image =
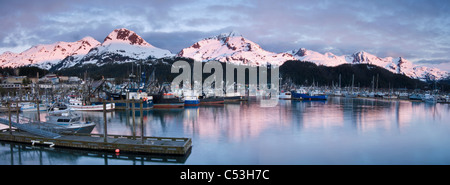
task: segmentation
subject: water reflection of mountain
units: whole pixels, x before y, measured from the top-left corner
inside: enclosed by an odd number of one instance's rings
[[[324,129],[343,128],[353,128],[359,131],[364,132],[376,129],[382,129],[387,130],[400,129],[408,126],[413,121],[412,117],[418,115],[428,116],[430,112],[435,115],[439,115],[436,107],[421,102],[399,101],[392,101],[376,99],[352,98],[348,98],[334,97],[324,102],[314,101],[292,101],[292,112],[293,124],[299,123],[301,129],[307,129],[320,128]],[[432,112],[437,112],[436,114]]]
[[[170,164],[177,163],[185,163],[190,154],[191,150],[185,156],[167,155],[156,155],[148,154],[144,155],[125,153],[116,154],[109,152],[94,151],[88,150],[80,150],[64,148],[50,148],[46,146],[35,146],[24,144],[13,143],[0,141],[0,164],[3,165],[66,165],[64,164],[72,165],[90,165],[94,164],[99,165],[107,165],[122,164],[133,165],[156,164],[162,164],[166,163]]]

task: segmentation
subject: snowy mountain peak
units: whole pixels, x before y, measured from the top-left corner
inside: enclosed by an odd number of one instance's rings
[[[62,66],[62,68],[67,68],[72,67],[76,65],[93,64],[100,66],[111,62],[116,63],[133,62],[137,60],[143,60],[153,58],[160,58],[174,56],[169,50],[160,49],[148,43],[141,37],[134,32],[124,28],[113,30],[104,40],[102,44],[94,48],[88,53],[83,56],[79,57],[73,57],[72,59],[68,60],[61,61],[63,64],[57,66]]]
[[[148,43],[142,38],[134,32],[125,28],[120,28],[122,29],[116,29],[109,34],[104,40],[102,44],[103,45],[107,45],[113,43],[124,43],[132,45],[146,46],[153,47],[153,46]]]
[[[307,49],[303,48],[298,49],[300,50],[293,50],[292,54],[296,56],[303,57],[307,55]]]
[[[302,48],[298,50],[294,50],[286,52],[292,54],[297,60],[313,62],[319,65],[329,66],[334,67],[343,64],[370,64],[378,66],[386,69],[394,73],[401,74],[405,75],[412,78],[425,80],[426,79],[441,79],[449,76],[449,72],[438,70],[440,69],[420,66],[416,66],[411,62],[402,57],[395,58],[391,57],[380,58],[380,57],[374,55],[364,51],[359,51],[350,55],[337,56],[332,53],[328,52],[324,54],[310,50]]]
[[[278,54],[264,50],[257,44],[251,41],[246,39],[236,32],[231,32],[229,33],[221,34],[217,36],[207,38],[195,43],[191,46],[180,51],[177,56],[191,58],[197,61],[206,61],[215,60],[223,62],[229,62],[237,64],[256,65],[264,65],[268,64],[281,65],[284,61],[296,59],[291,54],[283,53]]]
[[[62,42],[62,41],[51,44],[43,45],[36,45],[18,54],[10,52],[6,52],[0,55],[0,67],[17,67],[27,65],[32,65],[41,67],[47,69],[53,64],[62,60],[68,56],[79,55],[83,55],[89,52],[93,48],[101,44],[96,40],[91,37],[86,37],[82,39],[75,42]]]

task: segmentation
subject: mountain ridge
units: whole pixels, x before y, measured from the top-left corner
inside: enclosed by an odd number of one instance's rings
[[[120,63],[133,62],[139,60],[150,60],[168,57],[184,57],[204,62],[214,60],[236,64],[258,66],[270,64],[273,65],[281,65],[287,61],[294,60],[307,61],[312,62],[318,65],[331,66],[336,66],[344,64],[371,64],[379,66],[397,74],[402,74],[411,78],[424,80],[429,79],[443,79],[449,76],[449,73],[436,68],[415,65],[403,57],[386,57],[382,58],[364,51],[360,51],[347,55],[336,55],[330,52],[321,53],[303,48],[293,50],[279,53],[272,52],[265,50],[258,44],[247,39],[235,31],[205,38],[197,42],[175,54],[173,54],[168,50],[155,47],[146,41],[140,36],[133,31],[123,28],[119,28],[114,30],[105,37],[102,43],[88,36],[78,41],[72,42],[57,42],[52,44],[42,45],[36,45],[20,53],[5,52],[0,55],[0,67],[36,66],[47,70],[51,68],[56,70],[89,64],[103,65],[107,63]]]

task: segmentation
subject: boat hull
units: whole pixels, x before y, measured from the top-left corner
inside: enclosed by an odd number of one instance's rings
[[[153,95],[153,108],[157,108],[155,109],[162,108],[166,109],[175,108],[183,108],[185,103],[184,104],[184,100],[180,100],[179,98],[164,98],[163,95]]]
[[[30,112],[37,111],[37,108],[35,107],[25,108],[23,107],[19,109],[23,112]],[[47,107],[39,107],[39,111],[47,111]]]
[[[305,100],[327,100],[328,96],[326,95],[312,95],[300,93],[294,92],[290,93],[292,94],[292,99],[296,100],[300,99]]]
[[[211,105],[224,104],[224,97],[211,97],[203,98],[203,97],[199,99],[200,101],[200,105]]]
[[[226,96],[225,98],[224,96],[224,101],[225,103],[240,102],[242,98],[240,97],[242,96]]]
[[[185,106],[199,106],[200,104],[200,100],[196,99],[198,100],[185,100],[184,105]]]
[[[153,108],[154,105],[152,100],[150,100],[148,101],[143,103],[143,109],[146,110]],[[125,109],[127,108],[126,103],[114,103],[116,104],[115,107],[117,109]],[[134,103],[134,105],[135,109],[140,109],[140,103]],[[133,104],[133,103],[129,103],[129,108],[132,108]]]
[[[78,111],[103,111],[103,104],[98,104],[100,105],[72,105],[69,107],[73,110]],[[113,103],[107,103],[105,109],[106,107],[106,111],[110,111],[115,109],[115,104]]]
[[[59,133],[91,133],[94,128],[97,125],[94,123],[80,123],[82,124],[66,125],[62,125],[58,124],[59,126],[63,126],[60,128],[56,128],[58,129],[52,128],[54,129],[50,131],[55,131]]]
[[[184,103],[160,103],[158,104],[154,104],[153,108],[158,109],[165,109],[178,108],[182,108],[184,107]]]

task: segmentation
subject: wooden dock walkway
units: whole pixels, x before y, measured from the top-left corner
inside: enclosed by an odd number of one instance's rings
[[[113,135],[108,135],[106,139],[105,139],[103,134],[83,134],[63,135],[58,138],[47,138],[34,135],[18,130],[13,130],[5,129],[0,131],[0,140],[24,143],[46,145],[50,147],[62,147],[82,149],[96,150],[109,151],[114,152],[118,149],[122,152],[157,154],[163,154],[184,155],[188,153],[192,146],[192,142],[190,138],[180,138],[158,137],[145,137],[135,136]]]
[[[103,126],[104,134],[59,134],[38,129],[27,126],[27,124],[20,124],[20,121],[16,122],[12,121],[11,116],[11,103],[18,103],[23,101],[14,101],[6,102],[8,109],[8,119],[0,119],[0,124],[9,125],[7,129],[0,130],[0,140],[25,143],[48,145],[51,147],[62,147],[93,150],[112,151],[128,152],[154,154],[163,154],[186,155],[190,150],[192,146],[192,140],[188,138],[156,137],[148,137],[143,135],[144,132],[141,132],[141,136],[111,135],[107,134],[106,103],[115,103],[120,102],[133,103],[139,103],[140,105],[139,111],[142,116],[143,114],[143,100],[131,100],[103,101]],[[144,130],[143,125],[143,116],[140,117],[141,131]],[[135,123],[135,118],[133,114],[133,126]],[[36,101],[37,107],[39,107],[39,101]],[[17,120],[19,120],[19,114],[17,111]],[[134,106],[132,106],[133,113],[135,109]],[[39,119],[39,108],[37,111]]]

